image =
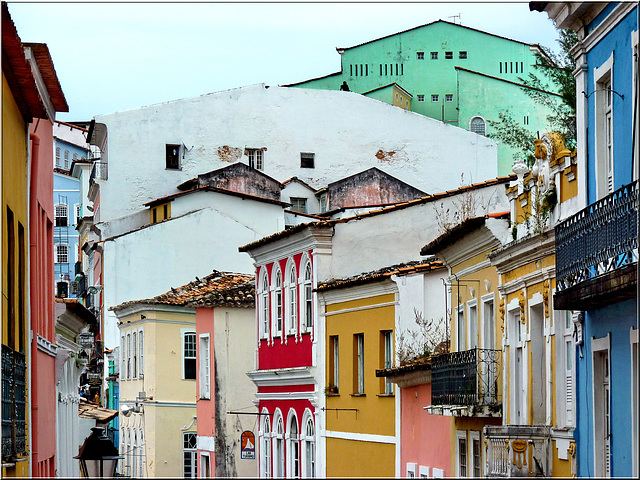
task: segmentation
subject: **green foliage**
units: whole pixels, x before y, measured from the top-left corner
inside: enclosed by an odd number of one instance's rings
[[[575,31],[558,29],[559,35],[558,42],[561,48],[560,54],[555,54],[545,47],[539,46],[543,53],[535,52],[536,61],[535,72],[530,72],[528,78],[518,79],[527,87],[522,87],[523,92],[529,96],[536,104],[544,106],[551,112],[547,117],[547,131],[561,133],[567,148],[572,149],[576,147],[576,102],[575,79],[573,72],[575,68],[575,62],[569,53],[571,49],[577,42],[577,35]],[[499,121],[488,120],[494,131],[487,136],[502,142],[517,150],[514,156],[514,160],[522,160],[531,168],[535,161],[532,152],[534,135],[513,119],[510,112],[503,111],[499,113]],[[560,94],[559,98],[544,92],[554,92]]]

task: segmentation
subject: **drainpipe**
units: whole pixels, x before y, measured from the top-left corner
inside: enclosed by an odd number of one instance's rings
[[[28,248],[26,254],[26,281],[27,285],[26,304],[26,320],[27,324],[26,333],[28,337],[26,352],[28,365],[27,372],[27,387],[28,391],[27,408],[27,412],[29,420],[28,425],[28,444],[31,452],[28,456],[28,468],[29,476],[33,476],[33,399],[32,379],[33,359],[31,348],[34,340],[31,320],[32,316],[31,301],[31,248]],[[38,135],[34,133],[29,133],[29,123],[25,128],[25,138],[28,133],[30,141],[27,144],[27,188],[29,188],[27,215],[27,221],[28,233],[26,241],[31,245],[31,183],[32,177],[31,172],[34,159],[38,158],[40,140]]]

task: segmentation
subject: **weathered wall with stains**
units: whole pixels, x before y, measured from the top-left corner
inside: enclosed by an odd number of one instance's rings
[[[412,200],[426,195],[426,193],[394,178],[375,168],[373,168],[328,185],[328,211],[347,206],[378,205],[394,203]]]
[[[276,180],[242,163],[236,163],[225,168],[198,175],[198,186],[210,186],[234,191],[276,200],[281,200],[281,184]]]
[[[95,119],[108,127],[109,180],[99,180],[102,198],[101,213],[103,220],[111,220],[139,210],[143,203],[177,192],[177,185],[202,174],[228,165],[237,159],[248,165],[245,148],[264,148],[264,173],[282,182],[294,176],[316,188],[375,166],[401,180],[429,193],[455,188],[459,185],[461,174],[474,182],[497,177],[497,148],[495,142],[487,138],[424,116],[391,106],[355,93],[256,85],[99,116]],[[165,144],[185,144],[180,170],[166,169]],[[301,168],[300,152],[315,152],[315,168]]]

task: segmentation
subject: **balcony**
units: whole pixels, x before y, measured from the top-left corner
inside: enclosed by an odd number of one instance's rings
[[[3,344],[2,350],[2,463],[26,455],[27,451],[26,446],[26,362],[25,355]]]
[[[637,237],[638,219],[638,180],[619,189],[588,207],[556,226],[555,230],[556,252],[556,272],[557,292],[554,299],[555,309],[566,309],[587,310],[604,306],[630,298],[635,295],[637,280],[638,241]]]
[[[552,444],[549,426],[521,426],[509,425],[507,426],[484,426],[484,436],[486,443],[486,457],[484,477],[513,477],[550,476],[552,472]]]
[[[501,376],[501,350],[481,349],[476,348],[469,350],[431,356],[432,371],[431,375],[432,383],[431,400],[430,413],[457,416],[500,417],[502,413],[501,398],[498,387]]]

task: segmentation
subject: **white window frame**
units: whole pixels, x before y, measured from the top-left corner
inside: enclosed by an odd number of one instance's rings
[[[469,350],[480,346],[479,331],[478,303],[477,299],[472,299],[474,300],[469,300],[466,304],[467,309],[468,339],[468,348]]]
[[[261,439],[259,443],[260,452],[260,478],[271,478],[272,474],[271,454],[272,442],[271,426],[270,421],[270,416],[266,408],[263,408],[262,413],[261,427],[259,431]]]
[[[573,335],[573,323],[574,313],[569,310],[558,311],[554,309],[553,314],[553,325],[555,326],[556,342],[556,376],[558,380],[556,387],[556,409],[558,416],[557,423],[567,428],[575,427],[575,369],[576,365],[575,350],[575,343]],[[570,343],[571,352],[567,348],[567,343]]]
[[[418,94],[417,97],[417,101],[421,103],[425,101],[425,97],[424,94]]]
[[[459,478],[469,477],[469,469],[470,465],[469,458],[469,444],[466,430],[456,430],[455,462],[456,470],[456,477]],[[466,462],[465,467],[466,471],[464,475],[462,474],[461,469],[462,466],[460,461],[461,459],[460,440],[464,440],[465,444],[465,458]]]
[[[197,432],[187,431],[182,433],[182,473],[181,477],[186,478],[194,478],[198,478],[197,451]],[[185,477],[185,469],[184,456],[187,452],[190,454],[192,462],[191,467],[191,477]],[[185,447],[185,443],[187,435],[192,435],[196,437],[196,448],[189,448]]]
[[[58,243],[54,245],[55,259],[55,263],[60,264],[65,264],[69,263],[69,245],[65,243]],[[65,254],[61,249],[62,249],[66,250]],[[66,261],[64,257],[64,256],[66,256]]]
[[[510,367],[512,372],[510,382],[510,403],[511,423],[515,425],[523,424],[527,424],[527,383],[528,379],[527,374],[527,358],[526,333],[521,322],[521,311],[518,299],[513,299],[507,307],[507,323],[506,327],[510,356]],[[516,358],[518,349],[521,349],[521,365],[518,371]],[[520,392],[517,391],[520,386]],[[518,415],[518,406],[520,412]]]
[[[279,265],[279,262],[275,262],[277,263],[274,267],[273,276],[273,280],[271,289],[272,293],[272,309],[273,313],[272,318],[273,322],[272,327],[272,338],[283,337],[284,325],[284,301],[282,276],[282,272]]]
[[[355,334],[356,338],[357,358],[356,357],[357,363],[357,386],[358,390],[354,393],[364,395],[365,393],[365,360],[364,337],[364,333]]]
[[[259,310],[258,314],[259,318],[260,338],[269,340],[270,330],[270,296],[269,281],[266,268],[263,267],[259,282]]]
[[[131,465],[131,472],[132,476],[136,476],[138,468],[138,446],[137,429],[133,427],[132,431],[132,435],[133,439],[132,438]]]
[[[419,465],[418,478],[430,478],[430,467],[428,466]]]
[[[479,431],[475,431],[471,430],[473,431],[469,431],[468,454],[468,460],[469,468],[468,468],[470,476],[477,478],[482,476],[483,473],[482,468],[483,464],[482,455],[482,449],[481,436]],[[477,441],[479,445],[479,461],[477,465],[474,458],[474,452],[473,447],[474,441]],[[480,475],[476,476],[474,469],[477,467],[480,469]]]
[[[336,389],[339,393],[339,335],[329,337],[332,343],[331,347],[333,356],[333,382]]]
[[[138,355],[137,332],[135,329],[132,333],[132,349],[133,355],[132,360],[133,358],[132,367],[132,378],[137,378]]]
[[[211,469],[211,460],[209,452],[200,451],[200,468],[201,466],[200,478],[212,478],[211,475],[212,474]],[[204,458],[206,458],[206,468],[204,468],[205,464]]]
[[[316,446],[315,436],[316,428],[313,416],[307,407],[303,416],[303,420],[301,426],[301,438],[303,446],[301,450],[301,465],[302,463],[301,473],[304,478],[314,478],[316,475],[316,459],[317,455],[315,450]],[[309,424],[311,424],[311,434],[309,431]]]
[[[612,91],[614,84],[613,70],[614,56],[613,51],[608,59],[599,67],[595,68],[593,72],[594,78],[594,103],[595,135],[596,191],[598,199],[605,197],[614,190],[614,169],[613,130],[614,112],[613,107],[614,95]],[[611,128],[609,136],[608,129],[609,125]]]
[[[61,149],[60,147],[56,147],[55,154],[55,167],[60,168],[61,166]]]
[[[593,448],[594,462],[594,472],[595,476],[609,478],[611,475],[611,441],[602,443],[599,438],[604,436],[602,429],[611,429],[611,402],[610,398],[611,388],[611,336],[609,332],[606,337],[598,338],[591,338],[591,359],[592,399],[593,403],[592,408],[592,418],[594,446]],[[599,412],[596,411],[596,397],[604,393],[598,384],[600,377],[596,364],[596,357],[602,352],[606,352],[607,357],[607,361],[609,393],[609,405],[603,405],[604,410],[609,412],[609,422],[607,426],[603,421],[601,426],[598,418]],[[609,453],[609,459],[603,458],[603,464],[598,457],[601,454],[607,455],[607,446]],[[598,426],[603,428],[599,429]]]
[[[68,214],[68,205],[64,203],[58,203],[54,205],[54,216],[55,214],[54,222],[54,226],[61,227],[65,227],[70,225]],[[66,225],[58,225],[57,218],[62,218],[66,219]]]
[[[127,343],[127,368],[126,377],[127,379],[131,379],[131,371],[132,373],[131,366],[131,332],[127,331],[126,337]]]
[[[181,380],[197,380],[197,373],[196,378],[192,379],[185,379],[185,359],[194,359],[197,363],[197,339],[196,330],[191,328],[184,328],[180,330],[181,352]],[[185,357],[185,341],[187,335],[193,335],[194,339],[194,357]]]
[[[393,353],[393,331],[389,330],[390,331],[383,331],[384,351],[384,369],[393,368],[394,351]],[[391,381],[390,377],[385,377],[385,389],[384,393],[387,395],[394,395],[394,382]]]
[[[146,466],[145,453],[145,446],[144,441],[143,428],[140,428],[138,435],[138,444],[139,444],[138,448],[139,454],[139,472],[138,474],[139,478],[147,477],[144,470]]]
[[[301,463],[300,440],[300,427],[297,421],[297,416],[294,410],[290,409],[287,420],[285,437],[286,441],[287,471],[287,478],[300,478],[301,474]],[[292,426],[295,425],[296,432],[292,432]],[[297,461],[297,475],[295,473]]]
[[[198,374],[199,382],[199,398],[210,400],[211,398],[211,349],[210,335],[209,333],[199,334],[199,348],[198,355],[199,370]]]
[[[413,462],[407,462],[406,465],[406,477],[409,478],[416,478],[417,474],[417,463]]]
[[[247,149],[247,153],[249,166],[257,170],[263,171],[264,167],[264,150],[255,148],[256,149]]]
[[[434,103],[438,103],[439,101],[439,94],[431,94],[431,102]]]
[[[485,118],[481,116],[477,115],[472,117],[469,121],[469,131],[473,133],[475,133],[479,135],[486,136],[487,134],[487,123]],[[483,129],[482,133],[478,132],[473,129],[474,120],[478,120],[482,121],[482,125]]]
[[[291,260],[286,269],[286,275],[284,288],[286,300],[286,321],[287,335],[297,335],[298,331],[298,296],[297,273],[294,262]]]
[[[467,327],[465,319],[464,304],[462,304],[455,308],[456,314],[456,345],[457,351],[463,351],[467,350]]]
[[[64,169],[67,170],[69,169],[69,152],[70,151],[66,150],[64,152]]]
[[[496,302],[494,293],[491,293],[482,297],[481,296],[482,308],[480,312],[481,320],[481,334],[482,338],[481,345],[483,349],[496,349],[496,323],[495,308]],[[486,318],[487,308],[490,304],[492,313],[491,318]],[[489,336],[493,337],[488,341]]]
[[[280,410],[277,408],[274,414],[272,440],[272,448],[273,458],[272,463],[273,467],[272,472],[274,478],[281,478],[285,476],[285,454],[284,421]]]
[[[125,380],[126,378],[126,336],[123,332],[121,335],[121,348],[120,352],[121,360],[121,369],[119,377],[120,380]]]
[[[445,94],[445,102],[449,103],[453,102],[453,94]]]
[[[313,289],[313,271],[311,262],[307,257],[306,260],[303,262],[304,266],[302,278],[303,285],[304,305],[304,332],[312,332],[314,325],[314,312]]]
[[[138,373],[138,378],[144,378],[144,329],[140,328],[138,331],[138,344],[139,352]]]

